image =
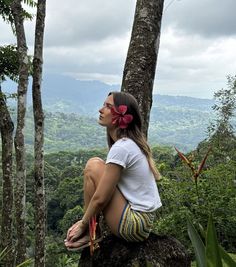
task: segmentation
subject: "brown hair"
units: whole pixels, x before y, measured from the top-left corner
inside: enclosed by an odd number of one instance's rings
[[[127,114],[131,114],[133,117],[133,119],[126,129],[124,129],[118,128],[117,132],[117,138],[119,139],[123,137],[127,137],[133,140],[139,147],[143,153],[146,157],[150,168],[154,175],[157,180],[159,180],[160,176],[160,175],[155,165],[152,155],[151,150],[142,132],[142,120],[141,115],[137,101],[131,94],[123,92],[111,92],[108,94],[113,96],[113,98],[115,107],[117,107],[121,105],[126,105],[127,107]],[[107,138],[109,149],[114,144],[114,140],[111,138],[109,134],[107,134]]]

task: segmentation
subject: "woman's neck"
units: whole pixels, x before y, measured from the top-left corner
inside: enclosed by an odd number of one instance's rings
[[[116,129],[112,129],[108,130],[108,132],[112,140],[115,142],[118,140],[116,132]]]
[[[128,138],[127,137],[126,135],[120,136],[118,138],[117,133],[117,129],[110,129],[109,128],[108,133],[110,137],[113,141],[114,142],[115,142],[120,139],[124,138]]]

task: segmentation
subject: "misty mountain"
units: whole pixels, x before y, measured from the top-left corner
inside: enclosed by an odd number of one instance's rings
[[[50,147],[47,143],[53,144],[54,148],[57,149],[57,143],[66,142],[65,147],[69,147],[73,148],[82,146],[89,147],[90,143],[89,140],[85,140],[89,133],[96,134],[100,131],[96,124],[99,109],[110,91],[120,91],[120,85],[110,85],[97,81],[82,81],[76,80],[70,77],[59,75],[45,75],[43,81],[42,98],[43,96],[43,104],[46,114],[45,130],[47,135],[45,143],[50,151]],[[150,119],[149,134],[149,142],[154,145],[157,144],[172,145],[180,147],[185,151],[192,149],[207,136],[207,128],[213,119],[213,113],[211,108],[215,101],[208,99],[202,99],[183,96],[172,96],[153,94],[153,102]],[[16,85],[9,82],[3,83],[3,91],[14,92]],[[28,106],[31,106],[31,85],[29,85]],[[93,145],[100,142],[102,145],[100,136],[99,142],[94,139]],[[91,119],[80,119],[83,117],[91,117]],[[63,136],[63,140],[56,139]],[[82,131],[83,141],[81,138],[81,130]],[[50,134],[50,140],[47,139]],[[76,121],[75,125],[71,125]]]
[[[42,89],[42,94],[44,109],[51,112],[56,112],[58,111],[66,113],[75,113],[83,115],[92,115],[96,114],[99,108],[100,108],[109,92],[114,91],[120,91],[120,85],[110,85],[97,81],[83,81],[77,80],[71,77],[61,75],[51,74],[43,76]],[[153,96],[153,107],[173,109],[177,108],[210,111],[214,101],[209,99],[204,99],[182,96],[171,96],[155,94]],[[16,84],[12,82],[9,81],[2,83],[3,91],[11,93],[16,92]],[[31,80],[30,82],[28,93],[28,105],[32,105],[31,88]]]

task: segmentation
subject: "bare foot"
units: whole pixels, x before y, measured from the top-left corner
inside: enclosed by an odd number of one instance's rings
[[[68,248],[66,249],[74,248],[78,248],[78,249],[87,244],[88,244],[89,247],[90,239],[89,235],[86,235],[76,241],[75,242],[67,241],[66,239],[65,244],[65,246]]]

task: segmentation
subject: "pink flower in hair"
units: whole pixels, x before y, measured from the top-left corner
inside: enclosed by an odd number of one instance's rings
[[[118,108],[112,107],[111,111],[112,115],[112,124],[118,124],[119,128],[124,129],[128,127],[128,124],[132,122],[133,118],[134,117],[130,114],[125,114],[127,111],[127,106],[125,105],[120,105]]]

